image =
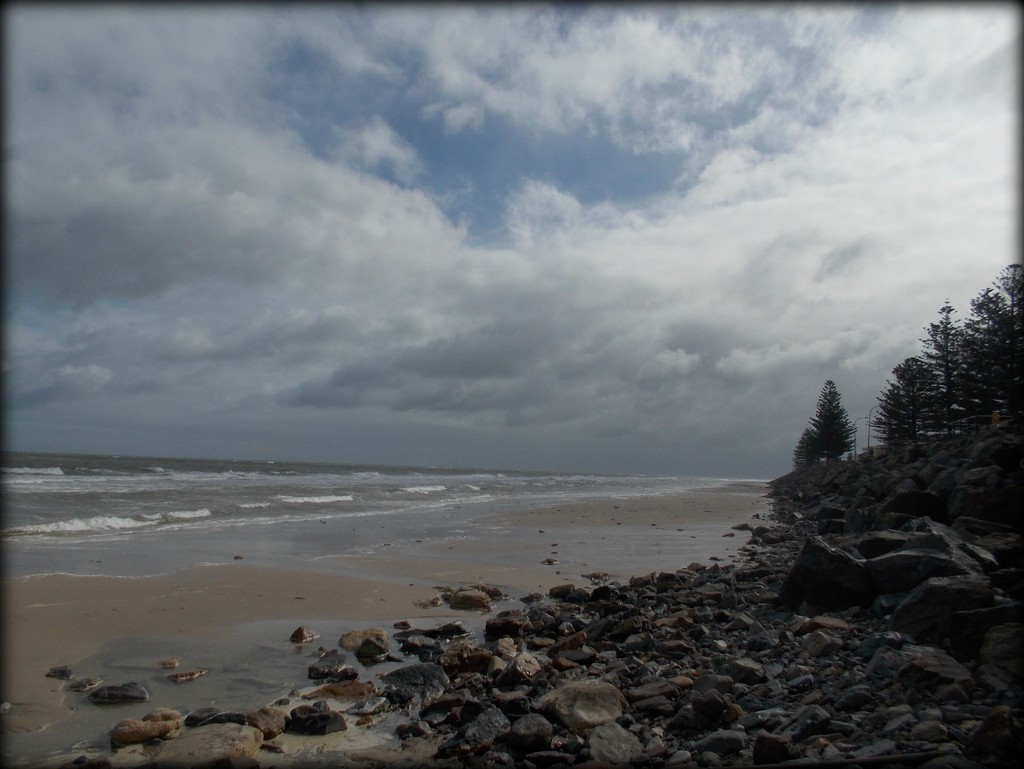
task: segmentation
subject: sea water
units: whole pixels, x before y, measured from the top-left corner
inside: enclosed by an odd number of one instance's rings
[[[732,479],[686,476],[649,476],[461,468],[401,467],[270,461],[5,453],[2,475],[3,493],[2,543],[5,578],[52,573],[83,575],[140,576],[169,573],[196,565],[225,563],[243,553],[264,565],[291,566],[300,557],[305,568],[316,568],[317,561],[328,556],[375,553],[386,538],[389,542],[458,538],[479,516],[532,506],[550,506],[577,501],[693,491],[722,485]]]

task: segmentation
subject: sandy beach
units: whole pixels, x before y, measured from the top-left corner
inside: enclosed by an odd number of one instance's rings
[[[757,483],[683,494],[581,502],[546,508],[527,508],[485,516],[450,540],[384,544],[374,554],[331,557],[311,569],[299,562],[294,569],[267,568],[245,554],[233,563],[191,569],[170,575],[134,578],[53,575],[3,580],[3,698],[11,707],[0,718],[3,734],[8,763],[43,730],[54,747],[62,745],[64,728],[80,714],[71,710],[64,682],[44,676],[52,666],[67,665],[73,668],[115,644],[121,654],[136,636],[159,640],[168,657],[187,641],[236,638],[239,626],[263,622],[285,637],[252,641],[281,642],[295,625],[321,625],[326,645],[337,643],[330,635],[350,627],[405,619],[429,626],[452,613],[447,607],[423,608],[416,603],[438,596],[437,587],[484,583],[502,588],[511,600],[564,583],[588,584],[586,574],[606,571],[612,580],[655,571],[671,571],[693,563],[730,559],[747,539],[746,532],[731,528],[767,511],[768,503]],[[108,728],[122,716],[107,715]],[[164,704],[153,699],[150,709]]]

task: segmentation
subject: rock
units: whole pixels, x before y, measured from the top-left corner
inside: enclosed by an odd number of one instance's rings
[[[850,624],[846,621],[840,618],[823,615],[817,615],[802,622],[794,631],[795,636],[800,636],[808,634],[817,630],[828,630],[840,632],[845,632],[851,629]]]
[[[536,709],[546,713],[570,729],[587,729],[618,718],[629,705],[621,691],[611,683],[593,680],[581,680],[563,684],[541,696],[536,704]]]
[[[178,735],[184,726],[184,721],[180,713],[175,710],[164,708],[152,712],[146,715],[141,719],[133,719],[121,720],[108,734],[113,748],[134,744],[144,744],[156,739],[167,740]]]
[[[729,755],[737,753],[747,746],[747,736],[743,732],[732,730],[719,730],[709,734],[696,742],[691,746],[693,750],[699,753],[710,752],[720,755]]]
[[[432,730],[429,724],[421,720],[417,720],[407,723],[399,724],[395,730],[397,736],[403,740],[416,737],[423,737],[431,734]]]
[[[980,659],[984,664],[991,665],[1004,671],[1017,683],[1024,683],[1024,656],[1022,652],[1024,648],[1024,623],[1008,623],[993,627],[986,632],[980,651]]]
[[[73,677],[73,673],[70,667],[65,665],[60,666],[51,667],[45,675],[47,677],[56,678],[62,680],[67,680]]]
[[[69,680],[66,686],[67,690],[77,692],[87,691],[94,688],[102,683],[102,679],[92,678],[86,678],[84,679],[73,679]]]
[[[678,695],[679,689],[674,685],[668,681],[663,680],[625,689],[624,688],[623,693],[629,703],[633,703],[653,697],[662,696],[669,698],[673,698]]]
[[[706,718],[714,720],[719,719],[728,707],[728,702],[720,691],[716,689],[710,689],[696,695],[692,701],[693,708],[699,713]]]
[[[763,666],[754,660],[745,657],[730,660],[719,668],[720,673],[731,678],[736,682],[751,685],[761,683],[766,678]]]
[[[339,712],[313,705],[300,705],[290,711],[286,721],[286,731],[291,733],[307,735],[324,735],[347,730],[347,724],[343,715]]]
[[[527,622],[526,616],[520,610],[502,611],[495,617],[488,619],[485,624],[485,639],[499,639],[504,637],[521,638],[524,634],[524,628]]]
[[[175,739],[161,743],[159,750],[152,757],[152,763],[163,769],[211,769],[238,765],[240,760],[255,759],[263,740],[261,731],[248,725],[230,724],[215,724],[198,729],[187,730]]]
[[[370,647],[369,652],[375,647],[384,650],[377,653],[382,655],[387,654],[390,648],[390,637],[387,631],[378,627],[372,627],[367,629],[347,631],[339,638],[338,644],[342,649],[355,652],[369,639],[374,645]],[[366,656],[376,656],[376,653],[370,653]]]
[[[308,678],[315,680],[321,680],[340,681],[358,678],[358,671],[344,664],[347,657],[336,650],[331,650],[315,662],[308,666]]]
[[[177,668],[180,664],[180,657],[170,657],[168,658],[162,658],[157,661],[157,666],[163,669],[172,669]]]
[[[388,639],[383,639],[376,637],[366,637],[360,644],[355,651],[357,659],[364,663],[381,660],[387,655],[390,650],[390,644]]]
[[[786,737],[762,730],[758,732],[754,741],[752,758],[754,765],[781,763],[792,758],[792,743]]]
[[[943,521],[947,520],[946,506],[944,500],[937,494],[931,491],[909,490],[897,493],[891,500],[888,506],[883,506],[879,513],[883,514],[890,511],[903,515],[917,518],[928,517],[936,521]]]
[[[362,716],[376,715],[388,709],[391,703],[386,697],[378,696],[374,696],[360,700],[346,710],[347,714]]]
[[[910,733],[910,738],[917,741],[941,743],[949,740],[949,731],[941,721],[933,719],[929,719],[918,723],[911,728]]]
[[[150,700],[149,692],[138,682],[131,681],[123,684],[103,686],[92,691],[89,695],[89,700],[98,705],[106,705],[133,702],[145,702]]]
[[[970,568],[965,559],[958,561],[949,555],[933,550],[917,549],[895,551],[867,560],[865,564],[875,592],[879,594],[908,592],[928,578],[956,576],[981,573],[979,567]]]
[[[454,736],[440,745],[438,749],[439,753],[451,752],[457,749],[477,752],[482,749],[488,748],[497,740],[509,733],[511,725],[509,720],[501,710],[493,706],[489,706],[458,731]]]
[[[294,643],[304,644],[312,641],[320,637],[316,632],[304,626],[299,626],[291,635],[289,640]]]
[[[974,686],[970,672],[961,664],[940,649],[926,646],[906,645],[899,653],[903,660],[896,674],[897,678],[918,689],[935,689],[948,684],[955,684],[968,689]]]
[[[595,727],[590,732],[587,738],[587,745],[592,760],[614,764],[627,764],[639,758],[643,753],[643,746],[637,737],[613,721]]]
[[[402,705],[417,697],[427,700],[441,696],[449,684],[449,679],[442,666],[432,663],[417,663],[391,671],[380,676],[380,681],[385,686],[384,695],[397,704]]]
[[[202,676],[206,675],[209,671],[205,669],[198,669],[196,670],[188,671],[167,675],[166,678],[173,683],[182,683],[194,680]]]
[[[496,680],[496,684],[501,687],[510,687],[531,681],[542,669],[541,662],[529,651],[517,654],[500,674]]]
[[[989,581],[983,577],[934,577],[924,581],[906,595],[893,612],[889,624],[889,628],[912,636],[919,641],[937,640],[947,635],[951,618],[954,612],[982,608],[992,604],[993,593]]]
[[[246,713],[246,724],[257,729],[262,733],[264,740],[273,739],[286,731],[287,717],[284,712],[273,708],[263,707],[257,710]]]
[[[490,611],[492,607],[491,598],[483,591],[472,589],[464,589],[454,592],[449,600],[449,607],[454,610],[485,611]]]
[[[852,687],[844,691],[836,700],[833,707],[836,711],[846,712],[859,710],[876,701],[877,696],[875,688],[861,685]]]
[[[969,746],[972,752],[980,757],[992,757],[1002,760],[1018,759],[1022,741],[1021,735],[1022,730],[1009,707],[1001,705],[994,708],[969,736]]]
[[[437,662],[449,677],[453,677],[461,673],[469,673],[473,672],[482,673],[486,672],[490,662],[494,655],[490,650],[468,644],[461,644],[449,648],[438,657]]]
[[[188,727],[195,727],[205,722],[222,711],[218,708],[214,707],[203,707],[190,712],[184,720],[184,725]]]
[[[820,630],[817,630],[805,636],[801,642],[800,646],[804,653],[811,657],[822,657],[830,655],[842,647],[842,642],[837,638]]]
[[[828,544],[819,537],[811,537],[806,540],[793,565],[783,582],[779,595],[780,602],[796,609],[805,601],[820,609],[842,609],[854,605],[866,605],[874,595],[869,577],[863,562],[857,560],[850,555]]]

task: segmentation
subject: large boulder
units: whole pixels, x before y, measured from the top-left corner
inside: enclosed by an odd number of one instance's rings
[[[889,629],[910,635],[917,641],[938,640],[948,635],[951,619],[954,612],[983,608],[992,604],[994,594],[990,582],[985,577],[933,577],[923,582],[907,594],[895,608],[890,618]]]
[[[934,577],[945,577],[978,574],[981,570],[964,562],[967,559],[956,559],[947,553],[926,549],[901,549],[866,560],[865,565],[875,592],[881,594],[908,592],[927,579]]]
[[[358,657],[373,657],[387,654],[390,649],[390,638],[387,631],[377,626],[365,629],[348,631],[342,634],[338,643],[340,647],[349,651],[357,652]],[[362,648],[363,653],[359,653]]]
[[[442,754],[458,750],[466,750],[473,752],[488,748],[497,740],[507,735],[511,727],[511,723],[505,714],[496,707],[490,705],[464,726],[451,738],[440,745],[437,751]]]
[[[570,729],[588,729],[614,720],[624,713],[628,705],[627,700],[619,689],[610,683],[596,680],[581,680],[564,684],[544,694],[536,703],[536,709],[544,712]]]
[[[805,542],[781,587],[778,598],[786,605],[797,609],[804,601],[820,609],[842,609],[855,605],[866,605],[874,596],[872,585],[863,561],[858,560],[844,551],[829,545],[819,537],[811,537]]]

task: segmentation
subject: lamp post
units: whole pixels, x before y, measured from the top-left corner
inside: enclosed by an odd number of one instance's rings
[[[870,449],[871,429],[872,422],[870,417],[878,406],[877,404],[871,407],[869,411],[867,423],[867,448]]]
[[[857,432],[856,428],[857,424],[860,420],[864,420],[868,419],[868,415],[863,416],[857,417],[854,421],[855,432],[854,435],[854,457],[858,456],[857,455],[857,448],[856,450],[857,442]]]

